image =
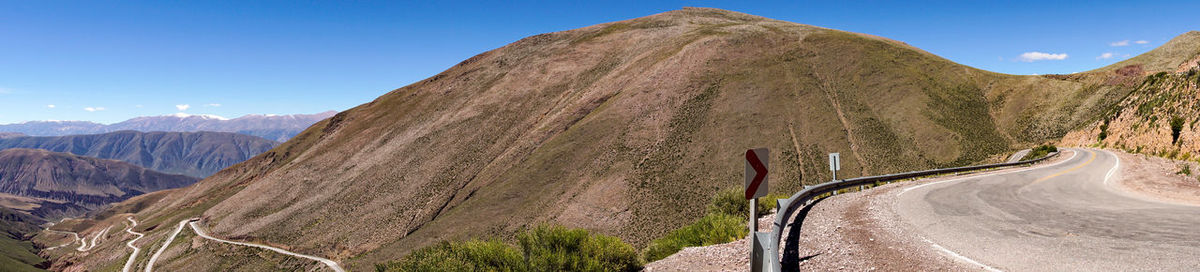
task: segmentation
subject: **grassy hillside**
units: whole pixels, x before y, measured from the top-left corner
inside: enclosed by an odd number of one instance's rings
[[[44,222],[34,217],[17,212],[7,208],[0,207],[0,269],[4,271],[45,271],[41,268],[47,267],[49,263],[37,254],[37,250],[29,238],[41,229],[37,226]]]
[[[435,76],[392,92],[321,122],[273,150],[225,170],[190,187],[171,192],[131,210],[149,226],[168,226],[188,217],[202,216],[216,236],[273,244],[342,261],[352,269],[367,269],[438,241],[515,236],[520,230],[546,222],[617,237],[639,248],[703,216],[710,197],[719,190],[741,185],[741,155],[746,148],[771,147],[771,192],[790,194],[803,186],[831,179],[824,161],[827,152],[842,152],[844,177],[976,163],[1028,144],[1057,139],[1072,129],[1091,122],[1135,88],[1120,80],[1101,80],[1118,73],[1101,71],[1087,77],[1019,76],[999,74],[963,66],[896,41],[714,9],[690,8],[641,18],[534,36],[470,58]],[[103,267],[112,260],[82,257],[76,266]],[[148,229],[147,244],[160,243],[167,228]]]

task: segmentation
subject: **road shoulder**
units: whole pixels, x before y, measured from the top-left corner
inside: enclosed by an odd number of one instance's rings
[[[1118,150],[1111,151],[1120,158],[1120,167],[1110,184],[1111,187],[1143,199],[1174,204],[1200,206],[1200,182],[1197,178],[1196,172],[1200,172],[1200,166],[1195,162],[1177,161],[1159,157],[1126,153]],[[1188,164],[1192,174],[1188,175],[1178,174],[1182,164]]]

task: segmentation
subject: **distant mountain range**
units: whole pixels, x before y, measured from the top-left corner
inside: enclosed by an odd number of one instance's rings
[[[255,136],[282,142],[292,137],[318,121],[331,117],[338,112],[329,111],[315,114],[275,115],[248,115],[233,119],[229,119],[213,115],[193,115],[180,113],[172,115],[140,117],[109,125],[84,121],[35,121],[13,124],[0,125],[0,138],[4,138],[4,132],[21,133],[34,136],[57,136],[104,133],[123,130],[188,132],[203,131],[230,132]]]
[[[161,172],[203,178],[229,166],[239,163],[273,148],[280,143],[254,136],[223,132],[142,132],[126,130],[101,134],[46,137],[29,136],[8,138],[0,138],[0,150],[16,148],[30,148],[69,153],[97,158],[118,160]]]
[[[36,149],[10,149],[0,151],[0,193],[36,198],[63,201],[85,207],[92,208],[119,201],[148,192],[185,186],[196,182],[199,178],[158,172],[120,161],[91,158],[69,154]]]

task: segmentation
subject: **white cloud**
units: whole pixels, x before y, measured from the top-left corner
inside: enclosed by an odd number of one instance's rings
[[[1114,55],[1114,53],[1110,52],[1106,52],[1097,57],[1096,59],[1109,59],[1113,57]]]
[[[53,109],[54,108],[56,108],[56,105],[52,104],[49,104],[45,107]]]
[[[180,111],[186,111],[191,106],[188,104],[180,104],[174,106]]]
[[[106,108],[102,107],[85,107],[84,110],[89,112],[93,112],[106,110]]]
[[[1028,52],[1024,53],[1019,56],[1018,60],[1026,62],[1029,62],[1045,60],[1064,60],[1069,56],[1065,53],[1061,53],[1057,54],[1049,53],[1038,52],[1034,51],[1035,52]]]
[[[1123,41],[1119,41],[1110,43],[1110,46],[1117,47],[1130,45],[1130,40],[1121,40]]]
[[[1149,42],[1145,40],[1137,40],[1139,41],[1135,41],[1134,43],[1139,44],[1148,44]]]
[[[204,105],[206,107],[221,107],[222,105],[218,103],[212,103]]]
[[[143,108],[144,106],[140,104],[139,105],[135,105],[136,108]]]

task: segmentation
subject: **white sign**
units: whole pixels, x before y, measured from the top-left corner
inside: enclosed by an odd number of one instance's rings
[[[840,161],[840,154],[838,153],[830,153],[829,156],[829,160],[830,170],[833,171],[837,171],[841,170]]]

